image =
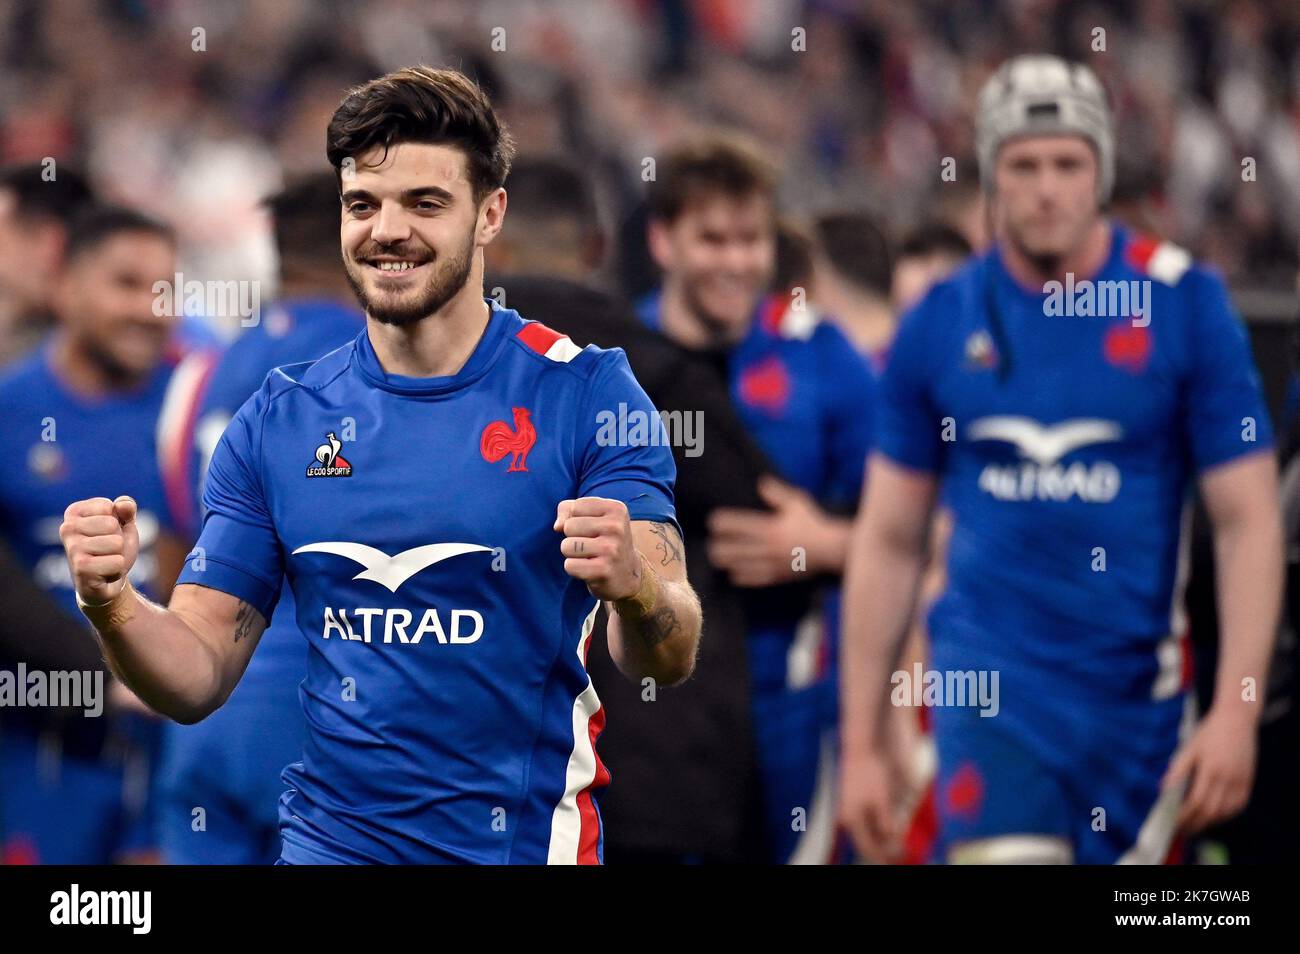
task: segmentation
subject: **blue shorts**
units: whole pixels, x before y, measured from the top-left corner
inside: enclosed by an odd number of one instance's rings
[[[1169,851],[1180,792],[1161,793],[1160,783],[1177,746],[1186,700],[1182,695],[1165,701],[1064,703],[1060,695],[1041,693],[1056,706],[1036,704],[1032,715],[1023,709],[983,718],[976,706],[933,709],[939,768],[936,792],[940,860],[996,861],[1067,860],[1080,864],[1161,863]]]

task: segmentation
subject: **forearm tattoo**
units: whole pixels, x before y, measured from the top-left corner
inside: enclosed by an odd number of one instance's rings
[[[640,621],[638,628],[641,639],[647,648],[654,648],[673,635],[679,627],[678,617],[673,607],[661,599],[660,605]]]
[[[241,601],[238,608],[236,616],[236,627],[233,641],[238,642],[250,634],[253,623],[254,613],[252,608],[248,603]]]
[[[660,552],[660,566],[666,566],[675,561],[680,562],[682,558],[680,537],[675,529],[662,523],[652,522],[650,528],[657,538],[656,549]]]

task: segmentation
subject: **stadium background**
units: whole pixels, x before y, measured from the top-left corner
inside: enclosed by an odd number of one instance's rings
[[[631,298],[654,284],[643,243],[642,161],[698,129],[735,128],[752,134],[781,168],[781,211],[795,222],[832,209],[870,210],[894,240],[930,218],[949,221],[979,246],[985,241],[970,121],[975,90],[997,64],[1014,53],[1045,50],[1084,60],[1102,76],[1114,106],[1120,167],[1112,211],[1123,221],[1173,240],[1222,270],[1249,325],[1276,419],[1284,426],[1297,290],[1296,250],[1300,240],[1300,5],[1284,0],[1207,0],[1063,3],[1046,0],[971,2],[645,0],[427,3],[416,0],[227,2],[220,4],[159,0],[0,0],[0,165],[53,159],[85,171],[101,198],[141,209],[178,230],[185,276],[203,281],[255,280],[273,289],[275,263],[260,200],[295,175],[322,169],[324,124],[347,86],[412,62],[459,66],[484,82],[526,156],[562,155],[590,176],[613,247],[603,277]],[[1275,754],[1261,769],[1262,804],[1295,788],[1294,771],[1269,767],[1297,761],[1291,687],[1286,692]],[[1213,612],[1202,559],[1193,593],[1196,613]],[[1268,830],[1283,823],[1270,811],[1238,825]],[[215,331],[228,339],[238,331],[237,321],[210,318]],[[941,162],[955,159],[956,180],[940,181]]]

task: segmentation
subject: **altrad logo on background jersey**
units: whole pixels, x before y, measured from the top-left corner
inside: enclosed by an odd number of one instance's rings
[[[316,462],[308,467],[306,471],[306,477],[352,477],[352,465],[340,454],[341,444],[334,432],[328,432],[326,443],[321,444],[315,451]]]
[[[997,499],[1007,501],[1049,500],[1066,501],[1075,498],[1092,503],[1107,503],[1114,499],[1120,488],[1120,472],[1112,462],[1101,460],[1088,464],[1078,461],[1065,465],[1060,462],[1068,453],[1090,445],[1118,442],[1124,432],[1117,422],[1098,419],[1073,419],[1046,426],[1031,418],[1012,416],[990,416],[973,421],[967,431],[968,438],[977,441],[1000,441],[1015,445],[1023,461],[1013,464],[988,463],[980,474],[978,487]]]
[[[514,428],[500,420],[489,423],[482,432],[480,443],[480,453],[488,463],[496,463],[503,460],[508,453],[512,457],[507,472],[527,472],[526,460],[528,454],[536,442],[537,434],[528,409],[521,407],[513,407]]]

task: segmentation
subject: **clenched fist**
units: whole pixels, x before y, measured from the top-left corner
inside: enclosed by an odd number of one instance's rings
[[[596,497],[585,497],[559,502],[553,529],[566,535],[560,546],[565,559],[564,569],[571,576],[584,581],[593,595],[600,599],[613,602],[634,596],[641,590],[643,569],[641,559],[634,545],[627,507],[622,501]]]
[[[132,497],[124,495],[113,501],[100,497],[75,502],[66,509],[59,533],[70,565],[75,589],[83,602],[92,605],[108,603],[121,593],[126,584],[126,579],[138,556],[139,538],[136,522],[137,505]]]

